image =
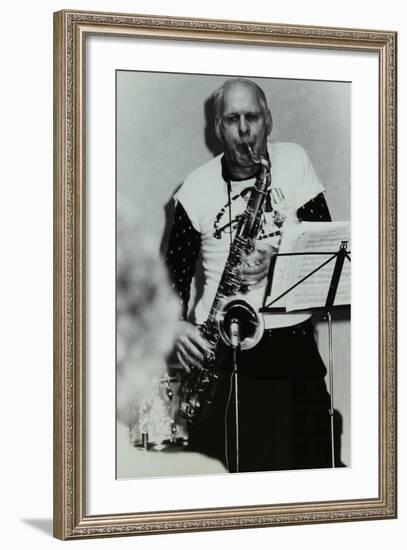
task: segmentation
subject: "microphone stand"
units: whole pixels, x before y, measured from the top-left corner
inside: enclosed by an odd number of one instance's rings
[[[233,348],[233,374],[234,384],[235,406],[235,442],[236,464],[236,472],[239,472],[239,409],[238,402],[239,404],[238,393],[238,380],[237,357],[237,348]]]
[[[240,348],[240,325],[238,319],[233,318],[230,323],[230,337],[232,352],[233,375],[235,406],[235,444],[236,466],[236,472],[239,472],[239,396],[238,373],[238,368],[237,355]]]

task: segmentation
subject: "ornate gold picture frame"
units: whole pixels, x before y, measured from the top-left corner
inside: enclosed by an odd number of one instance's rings
[[[72,11],[64,10],[54,14],[54,536],[60,539],[213,530],[343,521],[396,518],[396,513],[396,256],[396,79],[397,33],[389,31],[312,27],[245,22]],[[375,478],[378,485],[365,495],[318,500],[299,497],[291,501],[243,503],[221,506],[215,498],[209,505],[195,507],[178,505],[154,508],[114,509],[101,513],[90,512],[88,491],[90,477],[88,408],[89,392],[96,379],[87,377],[87,341],[88,335],[87,306],[89,299],[89,256],[88,225],[89,211],[104,207],[92,203],[93,195],[87,193],[88,174],[87,169],[88,148],[92,138],[87,117],[86,89],[90,84],[91,60],[87,57],[88,42],[91,37],[108,37],[111,42],[151,40],[156,43],[209,44],[215,49],[227,45],[237,45],[248,50],[259,47],[299,52],[335,52],[346,55],[370,54],[377,71],[378,120],[373,123],[377,125],[378,177],[376,203],[378,232],[371,237],[378,245],[378,290],[370,299],[378,305],[377,340],[377,382],[373,397],[376,401],[378,416],[374,426],[377,437]],[[353,212],[353,221],[362,224],[368,214],[362,211]],[[138,491],[147,493],[149,480],[144,480]],[[111,394],[104,396],[114,402],[116,392],[111,387]],[[116,370],[114,364],[102,367]],[[106,182],[114,188],[115,181]]]

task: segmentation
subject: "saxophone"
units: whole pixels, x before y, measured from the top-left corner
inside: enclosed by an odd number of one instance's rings
[[[216,351],[221,337],[228,346],[234,347],[230,328],[232,323],[238,323],[239,329],[239,349],[243,350],[252,348],[258,343],[264,333],[264,323],[262,315],[257,310],[244,296],[249,288],[241,282],[239,271],[243,255],[253,251],[263,215],[266,196],[271,184],[271,163],[265,156],[256,154],[250,144],[245,144],[250,160],[259,166],[255,184],[251,192],[245,211],[240,217],[238,225],[208,318],[200,328],[200,332],[209,345],[210,351],[205,355],[204,363],[201,368],[195,368],[184,377],[180,390],[180,400],[178,413],[180,417],[190,422],[198,415],[204,415],[212,401],[217,379],[215,368]]]

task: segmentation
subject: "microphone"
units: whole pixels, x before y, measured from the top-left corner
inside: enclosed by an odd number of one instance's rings
[[[239,349],[240,345],[240,324],[237,318],[236,319],[235,317],[231,319],[229,327],[229,335],[230,339],[231,347],[236,350]]]

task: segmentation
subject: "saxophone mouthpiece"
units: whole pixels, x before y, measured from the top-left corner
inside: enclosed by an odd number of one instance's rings
[[[248,143],[244,143],[246,150],[247,148],[247,153],[249,157],[252,162],[257,164],[259,161],[259,160],[256,154],[252,145],[253,144]]]
[[[252,144],[248,143],[243,144],[247,148],[247,153],[251,161],[255,164],[262,165],[265,169],[269,170],[271,165],[269,160],[265,157],[267,156],[257,154],[254,149]]]

